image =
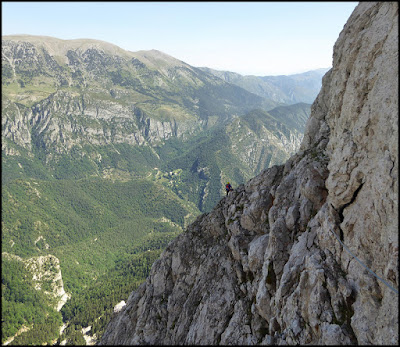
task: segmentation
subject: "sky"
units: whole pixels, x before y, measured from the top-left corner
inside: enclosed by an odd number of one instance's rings
[[[236,72],[243,75],[265,76],[270,75],[286,75],[304,72],[320,68],[330,68],[332,64],[333,47],[341,31],[358,2],[187,2],[56,2],[12,2],[2,1],[2,35],[24,34],[50,36],[65,40],[85,38],[101,40],[114,44],[126,50],[133,51],[156,49],[196,67],[207,67],[215,69]]]

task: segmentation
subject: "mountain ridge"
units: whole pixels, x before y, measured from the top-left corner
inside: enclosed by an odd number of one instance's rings
[[[269,98],[277,102],[289,104],[294,104],[300,102],[312,103],[315,99],[321,87],[322,76],[330,69],[322,68],[301,73],[289,75],[266,76],[242,75],[234,72],[218,70],[202,67],[201,70],[209,72],[226,81],[241,87],[259,96]]]

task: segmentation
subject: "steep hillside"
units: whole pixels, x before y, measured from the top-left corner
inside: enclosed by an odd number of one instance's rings
[[[140,284],[149,273],[150,265],[172,239],[176,237],[199,213],[198,209],[192,204],[179,198],[159,183],[149,180],[110,180],[93,178],[78,180],[15,180],[2,187],[2,266],[3,300],[2,315],[7,322],[2,328],[2,341],[8,340],[23,325],[29,327],[28,331],[15,338],[13,344],[38,344],[58,339],[62,319],[71,324],[65,333],[70,340],[79,326],[93,326],[92,332],[102,331],[112,312],[113,306]],[[82,301],[86,309],[82,311]],[[101,316],[101,322],[96,321]]]
[[[35,344],[40,344],[44,342],[51,344],[54,338],[58,335],[60,326],[62,322],[61,316],[58,312],[68,298],[68,294],[64,290],[59,260],[53,256],[41,256],[24,259],[12,254],[2,252],[2,344],[20,344],[20,335],[30,335],[30,343]],[[35,329],[33,329],[33,320],[35,325]],[[37,332],[32,335],[33,330]]]
[[[263,169],[283,162],[299,148],[304,132],[304,128],[310,112],[310,104],[297,104],[289,106],[283,106],[267,112],[262,110],[255,110],[239,117],[233,117],[231,121],[223,126],[208,131],[187,141],[184,145],[180,142],[173,139],[167,141],[162,148],[155,148],[161,157],[170,158],[160,167],[166,172],[175,172],[168,176],[169,180],[168,187],[172,188],[176,194],[194,203],[203,212],[209,212],[220,199],[224,192],[225,183],[229,181],[236,187],[262,171]]]
[[[398,4],[394,2],[361,2],[353,12],[334,46],[333,67],[324,77],[322,90],[314,103],[300,150],[283,165],[273,166],[224,197],[210,213],[202,215],[169,245],[153,266],[149,277],[136,291],[132,292],[124,308],[114,316],[102,338],[101,344],[391,344],[398,344],[398,104]]]
[[[235,128],[239,118],[256,109],[266,112],[278,104],[256,95],[158,51],[129,52],[107,43],[94,40],[60,40],[53,37],[26,36],[3,36],[2,54],[2,164],[7,169],[2,172],[2,183],[17,178],[58,179],[80,179],[92,176],[136,179],[150,175],[155,167],[170,172],[176,169],[167,164],[193,149],[200,140],[212,143],[226,127]],[[283,106],[274,116],[279,125],[268,130],[273,141],[265,144],[254,144],[254,148],[250,148],[248,142],[231,133],[226,136],[233,141],[234,148],[220,154],[231,159],[228,165],[207,166],[214,174],[205,180],[194,177],[194,187],[183,192],[204,211],[209,210],[218,200],[222,193],[221,180],[229,179],[238,184],[264,169],[265,165],[284,162],[298,147],[304,133],[285,114],[292,114],[302,129],[309,114],[308,107],[299,106],[297,110]],[[208,201],[203,201],[207,184],[212,187],[215,196],[208,195]],[[231,155],[232,151],[249,156],[240,160],[236,168],[237,157]],[[196,157],[183,170],[189,169],[202,158]],[[256,161],[263,164],[255,166]],[[275,153],[269,158],[270,151]],[[242,133],[247,137],[251,133]],[[247,143],[244,149],[241,144]]]
[[[310,110],[308,104],[275,107],[277,103],[258,96],[158,51],[128,52],[108,43],[94,40],[64,40],[48,37],[22,35],[2,37],[2,258],[8,269],[2,275],[4,305],[2,313],[7,323],[2,330],[2,343],[14,337],[12,344],[52,343],[58,339],[61,318],[65,328],[59,342],[83,344],[82,330],[91,327],[90,334],[100,336],[116,305],[141,283],[149,273],[151,265],[168,243],[202,212],[211,210],[224,194],[224,181],[229,180],[236,187],[269,165],[283,162],[298,148]],[[53,286],[48,270],[61,280],[64,292]],[[39,263],[43,259],[54,259],[60,269],[45,261],[36,270],[29,263]],[[43,285],[37,286],[36,278],[47,278]],[[53,297],[62,297],[62,305],[49,299]],[[261,144],[253,140],[261,137],[265,140]]]
[[[286,103],[294,103],[303,102],[312,103],[319,92],[321,88],[321,82],[322,78],[329,69],[319,69],[310,71],[303,73],[286,76],[283,75],[279,76],[261,76],[261,80],[276,87],[283,92],[286,97],[280,100]]]
[[[204,67],[199,69],[211,73],[227,82],[238,86],[252,93],[279,103],[292,104],[301,102],[312,103],[318,94],[321,88],[322,77],[329,69],[325,68],[314,70],[299,74],[274,76],[262,76],[242,75],[233,72],[216,70]]]

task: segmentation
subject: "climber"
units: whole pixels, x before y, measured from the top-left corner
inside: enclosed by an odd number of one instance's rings
[[[226,194],[227,196],[229,192],[233,190],[231,184],[228,182],[227,181],[226,188]]]

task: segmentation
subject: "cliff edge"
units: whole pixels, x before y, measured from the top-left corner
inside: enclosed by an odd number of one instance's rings
[[[210,213],[202,215],[171,243],[153,266],[149,277],[129,298],[125,307],[112,318],[99,344],[398,344],[398,51],[398,2],[362,2],[355,9],[334,45],[333,68],[324,76],[322,89],[314,103],[300,150],[283,165],[269,168],[222,199]]]

